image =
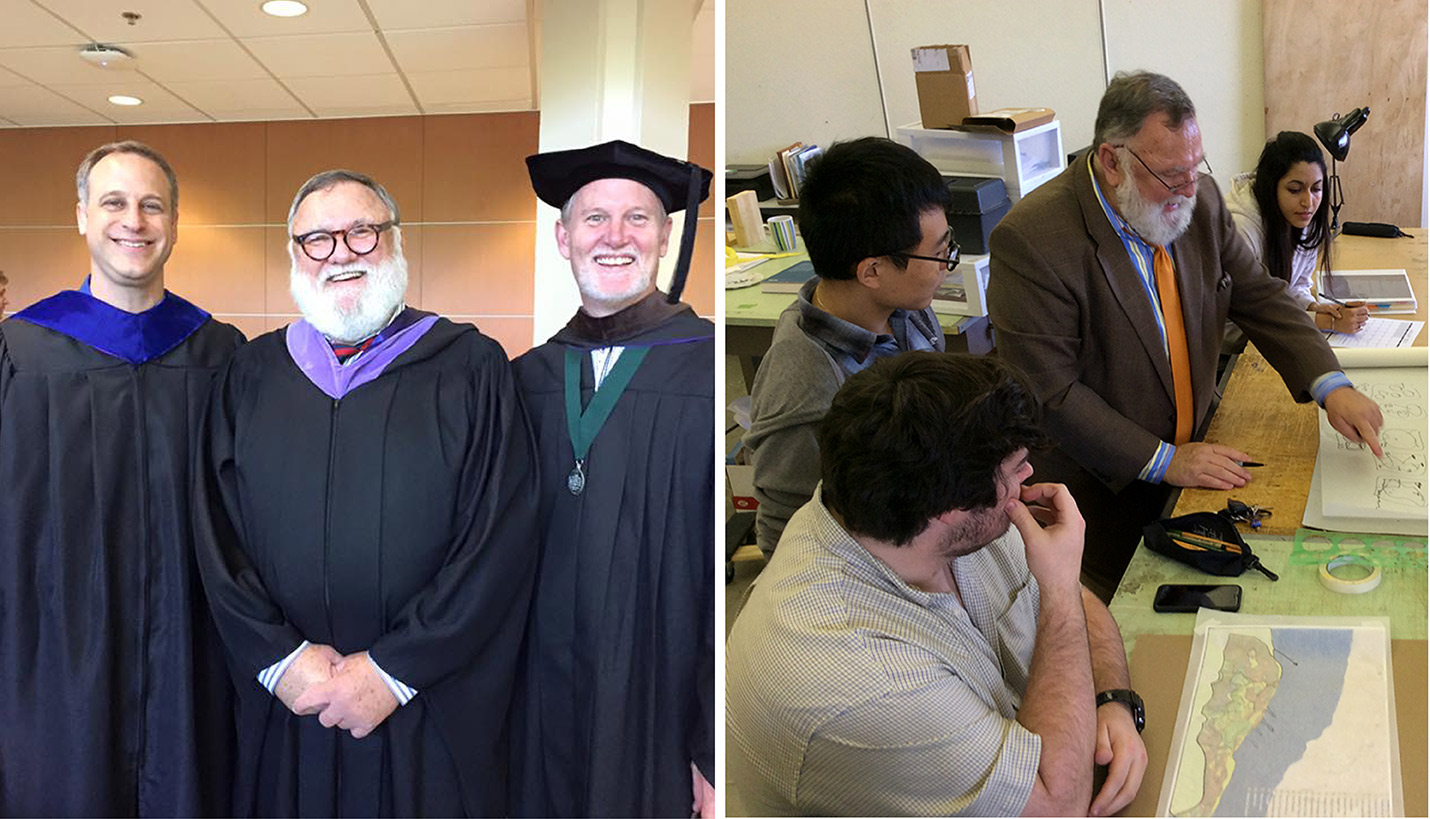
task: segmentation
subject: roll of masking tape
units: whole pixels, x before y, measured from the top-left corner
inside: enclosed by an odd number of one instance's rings
[[[1382,578],[1381,569],[1366,558],[1355,554],[1344,554],[1333,558],[1319,568],[1320,583],[1330,591],[1343,594],[1360,594],[1370,592],[1378,586]],[[1363,576],[1355,579],[1345,579],[1335,575],[1334,571],[1346,567],[1355,567],[1367,573]]]

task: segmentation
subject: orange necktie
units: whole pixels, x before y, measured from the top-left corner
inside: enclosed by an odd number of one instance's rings
[[[1160,299],[1173,379],[1176,414],[1175,445],[1181,445],[1191,440],[1194,411],[1194,405],[1187,340],[1179,294],[1172,261],[1165,247],[1154,246],[1154,274]]]

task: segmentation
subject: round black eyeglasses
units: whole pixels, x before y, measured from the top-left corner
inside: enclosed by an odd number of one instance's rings
[[[387,221],[377,224],[361,224],[345,230],[328,231],[318,230],[291,237],[309,258],[317,262],[327,261],[335,251],[337,244],[337,237],[341,236],[344,243],[351,252],[359,256],[370,254],[378,245],[381,233],[395,225],[395,221]]]

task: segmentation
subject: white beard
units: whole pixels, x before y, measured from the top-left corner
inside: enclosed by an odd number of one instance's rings
[[[324,268],[320,274],[324,281],[348,271],[365,271],[365,287],[354,306],[341,310],[333,298],[323,294],[316,279],[300,271],[295,260],[290,270],[290,293],[304,319],[329,339],[340,342],[353,343],[364,340],[382,330],[391,320],[403,302],[408,281],[407,263],[399,242],[387,260],[376,266],[369,265],[361,259],[340,267]],[[294,254],[290,245],[290,258]]]
[[[632,266],[636,268],[634,276],[623,285],[604,280],[595,270],[599,267],[592,257],[581,263],[572,263],[573,273],[584,304],[609,313],[617,311],[634,303],[651,291],[654,286],[656,271],[647,268],[638,250],[633,247],[616,251],[602,250],[600,254],[617,255],[625,253],[634,259]]]
[[[1180,206],[1169,214],[1162,211],[1163,203],[1152,203],[1143,198],[1131,173],[1124,173],[1115,192],[1119,211],[1123,217],[1142,239],[1153,245],[1168,246],[1186,231],[1192,218],[1196,201],[1196,189],[1190,198],[1175,196]],[[1129,155],[1126,160],[1133,161]]]

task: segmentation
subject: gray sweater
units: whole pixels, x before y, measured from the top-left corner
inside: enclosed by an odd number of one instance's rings
[[[756,535],[759,546],[767,556],[772,554],[790,516],[810,499],[821,477],[816,428],[845,379],[877,359],[910,350],[945,350],[944,337],[932,308],[915,311],[896,310],[890,319],[894,336],[874,334],[815,307],[811,301],[817,277],[804,284],[796,301],[780,315],[770,348],[762,360],[751,390],[751,426],[744,439],[754,471],[754,489],[757,502]]]

